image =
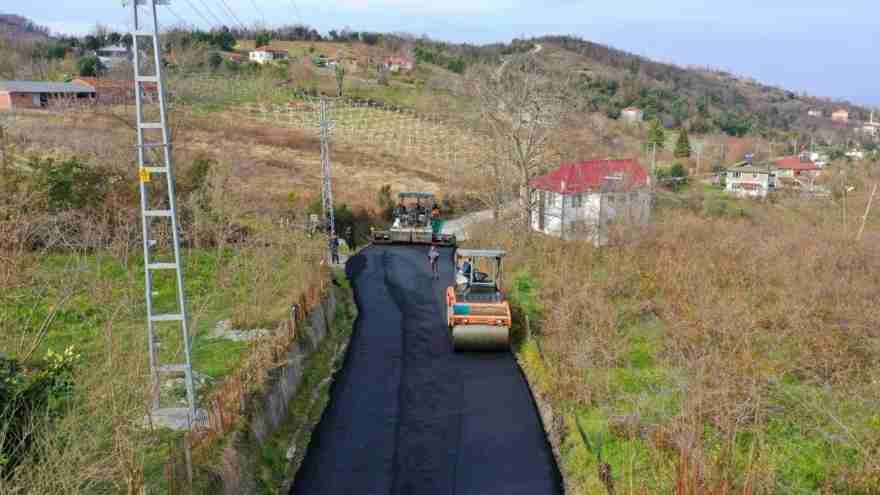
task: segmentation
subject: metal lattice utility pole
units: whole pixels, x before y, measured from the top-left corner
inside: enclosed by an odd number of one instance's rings
[[[184,375],[189,423],[191,429],[196,418],[196,402],[193,381],[191,346],[181,254],[172,155],[172,148],[166,101],[166,90],[162,73],[162,61],[156,5],[167,5],[169,0],[135,0],[130,3],[132,18],[132,41],[135,96],[137,119],[137,151],[142,219],[149,362],[152,376],[152,406],[154,411],[160,409],[160,377],[167,374]],[[176,310],[158,314],[154,298],[154,275],[162,271],[175,273],[176,279]],[[165,324],[177,326],[180,333],[183,356],[162,355],[159,327]],[[153,235],[154,230],[161,227],[170,228],[172,245],[171,255],[162,251]],[[152,17],[145,22],[141,18],[140,6],[146,6]],[[145,103],[145,95],[152,92],[155,87],[156,99]],[[153,181],[152,176],[165,178]],[[143,72],[151,64],[150,70]]]
[[[333,206],[331,169],[329,155],[329,140],[330,124],[328,115],[326,98],[322,96],[320,104],[320,130],[321,152],[322,176],[323,185],[322,190],[322,202],[324,218],[328,231],[328,235],[332,236],[336,233],[335,226],[335,215]]]

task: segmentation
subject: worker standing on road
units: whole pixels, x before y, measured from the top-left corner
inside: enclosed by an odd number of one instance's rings
[[[433,279],[439,279],[439,271],[438,262],[440,254],[435,245],[432,244],[428,252],[428,257],[432,272]]]
[[[440,233],[440,221],[441,211],[438,205],[435,203],[432,208],[431,213],[431,219],[432,233],[436,234]]]
[[[331,253],[331,264],[339,264],[339,240],[335,233],[331,235],[329,242],[329,246]]]
[[[349,247],[350,252],[353,254],[356,249],[356,241],[354,232],[352,226],[347,226],[345,232],[345,237]]]

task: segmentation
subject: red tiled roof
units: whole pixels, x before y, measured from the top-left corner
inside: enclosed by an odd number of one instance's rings
[[[628,107],[622,110],[624,112],[634,112],[641,111],[641,109],[636,107]]]
[[[801,171],[806,171],[819,170],[819,167],[810,161],[802,161],[797,155],[780,159],[774,161],[774,165],[779,169]]]
[[[647,184],[648,180],[647,172],[637,159],[626,159],[622,160],[595,160],[563,165],[555,170],[534,179],[530,182],[532,188],[559,193],[572,194],[596,190],[600,188],[604,179],[610,176],[624,176],[624,188],[628,190]],[[563,192],[563,182],[566,186]]]

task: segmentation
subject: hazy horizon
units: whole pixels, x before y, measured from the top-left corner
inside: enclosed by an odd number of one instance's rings
[[[355,30],[411,33],[447,41],[483,44],[508,41],[514,37],[550,34],[570,34],[660,61],[685,66],[707,66],[814,96],[848,100],[862,105],[880,105],[880,94],[874,81],[880,76],[880,67],[876,62],[876,18],[880,12],[880,6],[866,0],[851,0],[846,8],[811,0],[778,0],[772,5],[753,0],[733,5],[707,5],[697,0],[680,0],[658,4],[644,0],[633,0],[612,5],[592,5],[580,0],[550,0],[540,3],[521,0],[492,0],[481,2],[454,0],[427,6],[411,0],[342,0],[329,4],[313,0],[291,0],[271,3],[267,0],[175,0],[170,8],[161,7],[160,21],[164,26],[186,23],[203,28],[241,23],[247,25],[265,21],[269,25],[304,23],[323,32],[348,26]],[[0,11],[22,15],[57,32],[82,35],[99,22],[123,31],[128,30],[128,9],[107,0],[83,0],[73,5],[54,5],[47,10],[45,0],[12,7],[0,7]]]

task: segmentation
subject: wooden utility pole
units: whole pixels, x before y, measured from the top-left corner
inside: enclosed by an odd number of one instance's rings
[[[0,151],[2,151],[2,164],[3,168],[2,172],[4,177],[8,171],[8,153],[7,146],[8,148],[7,139],[7,134],[5,130],[5,126],[0,122]]]
[[[842,199],[843,203],[843,224],[844,236],[848,236],[848,231],[847,208],[847,199],[849,186],[847,184],[848,175],[846,171],[844,172],[843,195]]]
[[[868,218],[871,210],[873,200],[878,188],[876,183],[869,198],[864,216],[863,216],[861,225],[858,233],[856,238],[857,242],[861,240],[866,224]]]

